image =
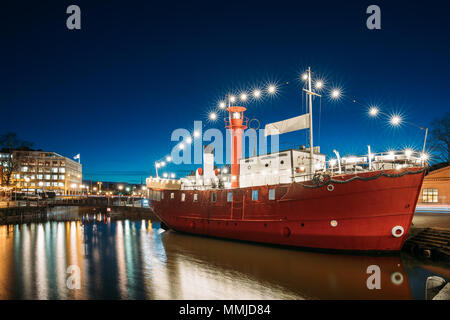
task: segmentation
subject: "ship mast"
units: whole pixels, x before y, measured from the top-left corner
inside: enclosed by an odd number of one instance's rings
[[[308,67],[308,92],[307,93],[309,97],[309,120],[310,140],[310,175],[314,174],[314,168],[313,164],[314,162],[313,156],[314,158],[313,141],[313,122],[312,115],[313,117],[312,108],[312,97],[311,76],[311,67]]]

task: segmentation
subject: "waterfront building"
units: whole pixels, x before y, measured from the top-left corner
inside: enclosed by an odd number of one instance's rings
[[[53,152],[41,151],[14,151],[13,156],[16,160],[9,185],[17,191],[23,192],[38,193],[52,191],[59,195],[67,195],[78,194],[82,192],[84,188],[82,181],[82,165],[76,161]],[[8,166],[9,153],[0,153],[0,164],[5,171]]]
[[[450,166],[445,166],[445,167],[432,171],[425,177],[423,183],[418,202],[418,204],[423,205],[450,205]]]

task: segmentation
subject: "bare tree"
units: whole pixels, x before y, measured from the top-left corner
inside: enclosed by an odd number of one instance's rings
[[[28,156],[28,153],[25,151],[30,151],[33,143],[19,139],[16,133],[9,132],[0,136],[0,152],[6,154],[8,157],[0,159],[0,164],[3,168],[2,173],[2,185],[6,186],[10,186],[11,182],[11,175],[15,172],[20,171],[20,166],[22,161],[24,157]]]
[[[445,162],[450,165],[450,113],[448,112],[441,118],[435,119],[432,124],[432,129],[430,135],[431,151],[435,159],[439,162]]]

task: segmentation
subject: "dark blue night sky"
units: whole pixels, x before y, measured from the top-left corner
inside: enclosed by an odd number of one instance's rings
[[[264,124],[303,114],[300,75],[309,65],[329,83],[342,87],[346,98],[336,102],[323,98],[320,116],[320,141],[319,136],[319,109],[315,109],[316,143],[321,145],[322,152],[331,155],[334,148],[340,149],[341,154],[364,154],[368,143],[378,152],[393,148],[422,147],[424,131],[406,124],[399,128],[390,128],[385,121],[369,118],[365,107],[350,102],[354,97],[365,104],[376,104],[387,113],[400,112],[407,121],[430,127],[432,120],[449,110],[450,44],[449,11],[444,8],[444,1],[287,1],[212,1],[204,2],[182,1],[70,1],[20,2],[3,8],[2,46],[1,133],[12,131],[35,143],[35,147],[56,152],[71,157],[80,152],[85,179],[138,182],[153,173],[153,163],[168,154],[176,143],[170,141],[171,132],[177,128],[192,129],[194,120],[207,120],[208,111],[215,107],[218,100],[230,91],[234,92],[271,81],[278,81],[280,91],[277,97],[248,105],[247,116],[257,118]],[[81,7],[81,30],[70,31],[66,27],[66,9],[71,3]],[[366,25],[366,7],[377,3],[381,9],[381,30],[367,30]],[[281,142],[307,144],[305,131],[281,135]],[[180,173],[189,166],[173,166],[166,170]],[[223,128],[223,120],[205,126]]]

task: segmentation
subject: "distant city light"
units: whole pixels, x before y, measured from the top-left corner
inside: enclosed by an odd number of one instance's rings
[[[130,187],[126,187],[126,191],[129,192],[130,191]]]
[[[377,116],[379,112],[379,109],[376,107],[370,107],[369,111],[369,115],[373,117]]]
[[[276,86],[274,85],[269,85],[267,90],[269,94],[274,94],[276,91]]]
[[[170,176],[171,178],[175,178],[175,174],[173,172]]]
[[[172,158],[171,156],[167,156],[166,159],[167,162],[171,162]]]
[[[242,93],[240,96],[240,100],[242,101],[246,101],[248,98],[247,94],[246,93]]]
[[[259,98],[261,95],[261,91],[258,89],[257,89],[253,91],[253,94],[254,98]]]
[[[339,89],[333,89],[331,92],[331,97],[334,99],[338,99],[340,97],[341,93]]]
[[[215,112],[211,112],[209,115],[209,119],[212,120],[216,120],[217,118],[217,114]]]
[[[119,185],[118,188],[120,190],[124,189],[123,188],[123,185]],[[93,189],[96,190],[96,188]]]
[[[160,166],[163,167],[167,164],[163,161],[161,163],[160,161]]]
[[[401,122],[402,121],[401,117],[397,115],[393,115],[390,120],[391,125],[396,126],[398,126]]]
[[[163,177],[166,178],[168,177],[168,174],[167,173],[163,173]]]

